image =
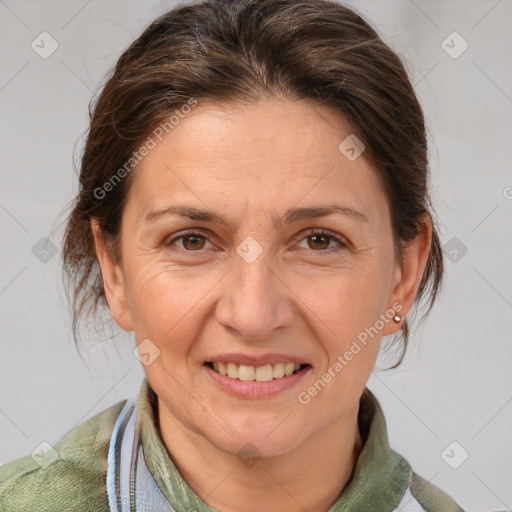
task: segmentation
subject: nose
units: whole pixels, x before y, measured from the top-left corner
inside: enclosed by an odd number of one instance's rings
[[[274,330],[291,326],[295,318],[295,309],[293,303],[294,294],[278,271],[275,265],[267,255],[268,251],[264,250],[256,260],[250,262],[235,253],[233,259],[233,267],[224,280],[221,297],[218,302],[215,312],[216,319],[223,326],[245,340],[263,340],[272,338]]]

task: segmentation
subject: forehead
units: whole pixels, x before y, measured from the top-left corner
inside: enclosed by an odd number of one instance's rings
[[[197,207],[255,213],[265,211],[274,219],[279,211],[293,205],[302,206],[344,202],[345,206],[364,211],[369,218],[379,219],[387,205],[377,174],[363,154],[352,161],[338,148],[352,133],[350,125],[342,116],[328,108],[309,100],[300,101],[269,99],[250,104],[238,104],[201,101],[170,130],[140,162],[136,170],[130,193],[130,200],[138,209],[138,218],[144,217],[153,210],[162,208],[185,198]]]

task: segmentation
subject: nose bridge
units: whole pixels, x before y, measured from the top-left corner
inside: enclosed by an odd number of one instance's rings
[[[224,290],[216,311],[217,320],[226,327],[234,329],[244,338],[262,338],[268,336],[273,329],[290,324],[293,314],[289,296],[286,292],[286,288],[276,274],[276,269],[270,249],[251,237],[248,237],[240,243],[233,255],[233,268],[224,284]]]
[[[273,297],[272,288],[274,285],[275,276],[271,269],[272,263],[269,249],[265,249],[260,245],[261,249],[257,248],[255,242],[248,242],[243,242],[237,249],[237,254],[234,258],[233,266],[234,264],[235,289],[233,290],[236,296],[243,298],[246,303],[253,302],[258,302],[264,300],[267,304]]]

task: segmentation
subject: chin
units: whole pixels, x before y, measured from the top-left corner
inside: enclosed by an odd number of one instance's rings
[[[246,457],[250,458],[275,457],[288,453],[306,440],[306,434],[303,427],[295,429],[285,428],[284,423],[291,420],[291,416],[283,421],[284,416],[279,421],[267,422],[258,424],[253,420],[251,428],[243,428],[240,426],[226,425],[226,429],[232,436],[222,429],[216,434],[202,432],[206,439],[220,450],[228,454],[242,459]]]

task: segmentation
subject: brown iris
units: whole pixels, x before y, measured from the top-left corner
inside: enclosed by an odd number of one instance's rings
[[[311,247],[314,248],[318,248],[323,249],[329,246],[329,238],[331,238],[327,235],[320,234],[318,235],[312,235],[307,238],[316,240],[321,239],[322,239],[327,242],[324,244],[322,244],[322,247],[318,247],[318,245],[315,247]],[[314,242],[315,244],[318,242]]]
[[[186,235],[188,236],[183,236],[183,246],[187,249],[202,249],[204,246],[205,241],[205,237],[201,235]],[[192,240],[192,242],[189,247],[188,245],[187,247],[187,241],[189,241]],[[201,244],[201,240],[202,238],[202,242]]]

